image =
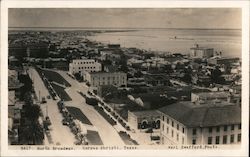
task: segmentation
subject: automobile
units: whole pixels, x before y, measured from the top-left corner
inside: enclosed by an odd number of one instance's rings
[[[47,99],[50,99],[52,97],[49,95],[48,94]]]
[[[65,119],[63,119],[62,122],[63,125],[69,125],[69,122]]]
[[[48,125],[51,125],[51,121],[49,117],[47,116],[45,119],[45,120]]]
[[[42,99],[41,103],[46,103],[47,102],[45,98],[46,97],[42,97]]]

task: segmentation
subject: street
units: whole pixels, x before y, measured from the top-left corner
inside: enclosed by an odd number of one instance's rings
[[[66,88],[66,90],[67,94],[71,97],[72,101],[67,101],[65,102],[66,106],[70,106],[79,108],[85,115],[90,121],[93,125],[92,127],[88,125],[87,126],[88,130],[94,130],[98,131],[104,145],[124,145],[123,141],[115,129],[93,108],[93,106],[88,105],[85,103],[85,99],[76,91],[80,91],[86,94],[88,90],[88,88],[84,83],[80,83],[76,80],[73,79],[67,75],[67,72],[63,71],[55,71],[57,72],[66,80],[71,84],[71,87]]]
[[[64,145],[73,145],[76,140],[73,133],[71,132],[69,127],[62,125],[62,121],[63,117],[62,116],[58,109],[57,105],[57,101],[56,101],[52,99],[47,99],[47,103],[46,103],[40,105],[44,116],[47,116],[46,109],[46,105],[47,107],[48,115],[52,123],[50,132],[52,139],[54,145],[59,145],[57,144]],[[49,95],[49,93],[42,80],[36,70],[32,67],[30,67],[28,71],[29,74],[31,79],[32,79],[36,95],[37,95],[38,99]],[[48,143],[46,140],[45,143]]]

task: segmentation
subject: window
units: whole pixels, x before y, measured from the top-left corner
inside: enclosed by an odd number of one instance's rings
[[[238,124],[238,129],[241,130],[241,124]]]
[[[171,134],[171,136],[174,137],[174,131],[172,129]]]
[[[231,125],[231,130],[234,130],[234,125]]]
[[[230,138],[230,143],[233,143],[234,141],[234,135],[231,135]]]
[[[164,121],[164,116],[162,116],[162,120]]]
[[[182,144],[184,144],[184,137],[182,137]]]
[[[220,142],[220,136],[216,136],[216,144],[219,144]]]
[[[197,144],[196,143],[196,139],[193,139],[192,142],[193,145]]]
[[[209,127],[208,131],[209,129],[209,133],[212,133],[212,129],[214,128],[210,127]]]
[[[167,126],[167,135],[169,132],[169,128]]]
[[[177,140],[178,142],[179,140],[179,136],[178,132],[176,136]]]
[[[227,144],[227,135],[224,135],[223,138],[223,144]]]
[[[208,144],[212,144],[212,137],[208,137]]]
[[[167,118],[167,124],[169,124],[169,118]]]
[[[241,134],[238,134],[237,137],[237,141],[240,142],[241,142]]]
[[[220,126],[217,126],[216,128],[216,132],[220,132]]]
[[[172,127],[174,127],[174,121],[172,121]]]
[[[224,131],[227,131],[227,126],[224,126]]]
[[[177,124],[177,130],[179,130],[179,124]]]
[[[185,129],[183,128],[182,127],[182,132],[185,133]]]
[[[196,129],[193,129],[193,133],[192,131],[193,135],[196,135]]]

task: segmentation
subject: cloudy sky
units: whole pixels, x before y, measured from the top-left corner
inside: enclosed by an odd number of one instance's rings
[[[131,9],[133,8],[125,9],[83,9],[85,8],[79,9],[76,8],[72,9],[53,9],[45,8],[41,9],[33,8],[16,8],[12,9],[9,9],[9,27],[89,27],[130,28],[226,28],[241,29],[241,9],[218,8],[210,9],[206,8],[192,9],[176,9],[172,8],[162,9]]]

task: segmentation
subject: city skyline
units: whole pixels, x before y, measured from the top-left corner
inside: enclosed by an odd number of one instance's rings
[[[32,28],[30,27],[39,28],[103,28],[127,28],[134,29],[143,28],[147,29],[154,28],[177,28],[181,29],[183,28],[206,29],[241,29],[241,9],[235,8],[171,8],[159,8],[155,9],[149,8],[146,9],[142,8],[128,8],[130,9],[115,8],[109,9],[105,8],[72,8],[68,9],[64,8],[57,9],[53,8],[16,8],[12,9],[9,9],[9,28],[25,27]]]

